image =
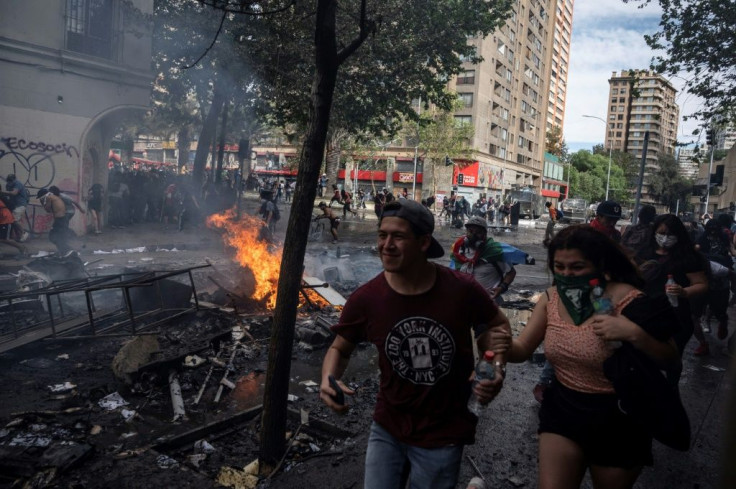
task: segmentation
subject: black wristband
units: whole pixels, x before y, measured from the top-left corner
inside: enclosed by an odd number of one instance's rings
[[[499,284],[499,287],[503,289],[504,292],[508,291],[509,285],[509,284],[503,281]]]

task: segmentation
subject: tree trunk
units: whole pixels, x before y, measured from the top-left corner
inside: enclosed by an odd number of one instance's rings
[[[200,183],[204,180],[204,173],[206,165],[210,142],[214,142],[213,138],[215,134],[217,121],[226,98],[222,84],[216,83],[214,89],[213,99],[208,113],[199,136],[192,175],[194,181]]]
[[[341,156],[341,138],[337,135],[333,134],[333,137],[329,138],[327,145],[325,168],[325,174],[326,172],[330,184],[337,184],[338,180],[339,163]],[[326,195],[330,195],[329,190],[325,190]]]
[[[227,126],[228,112],[228,104],[224,104],[220,131],[220,138],[218,151],[217,158],[217,166],[215,174],[215,184],[220,183],[222,172],[224,156],[225,138]]]
[[[301,152],[296,187],[283,250],[277,299],[269,348],[268,366],[263,404],[260,456],[261,474],[270,473],[283,455],[285,450],[286,414],[295,321],[308,233],[316,194],[316,185],[323,158],[331,108],[339,63],[336,48],[335,21],[337,0],[318,0],[315,35],[316,59],[316,69],[312,87],[309,124],[304,145]]]
[[[189,160],[189,147],[191,142],[189,128],[185,126],[179,129],[177,136],[178,159],[178,163],[177,165],[179,170],[186,166]]]

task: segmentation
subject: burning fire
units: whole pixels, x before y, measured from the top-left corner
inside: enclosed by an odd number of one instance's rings
[[[230,209],[222,213],[212,215],[207,218],[207,225],[224,228],[227,232],[222,236],[226,243],[235,249],[235,260],[242,266],[249,268],[255,277],[255,290],[253,294],[253,299],[260,300],[267,299],[267,307],[272,310],[275,306],[282,253],[281,249],[270,251],[269,244],[259,238],[265,223],[257,217],[241,213],[241,220],[235,220],[235,209]]]

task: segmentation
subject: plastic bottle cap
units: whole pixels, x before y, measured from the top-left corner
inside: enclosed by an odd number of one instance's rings
[[[599,280],[598,278],[597,278],[590,279],[589,284],[589,285],[594,286],[598,286],[599,284]]]
[[[495,354],[493,351],[489,350],[484,352],[484,359],[489,362],[491,362],[493,359],[495,355]]]

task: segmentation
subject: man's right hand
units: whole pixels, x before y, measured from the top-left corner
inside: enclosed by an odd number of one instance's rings
[[[346,413],[349,409],[348,404],[340,404],[336,402],[334,398],[338,394],[330,384],[329,375],[323,376],[320,388],[320,399],[329,407],[335,411],[342,414]],[[354,395],[355,391],[347,387],[342,381],[338,380],[338,385],[345,395]]]

